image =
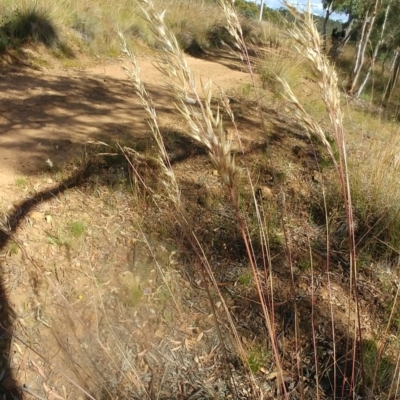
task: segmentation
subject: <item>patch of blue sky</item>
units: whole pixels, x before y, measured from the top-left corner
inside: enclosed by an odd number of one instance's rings
[[[325,12],[322,5],[322,1],[318,1],[314,0],[315,1],[311,1],[311,9],[313,14],[320,16],[325,16]],[[284,6],[282,0],[264,0],[264,5],[270,8],[274,9],[278,9]],[[293,0],[288,2],[292,3],[299,10],[307,10],[307,0]],[[330,16],[332,20],[336,20],[344,22],[347,20],[347,15],[343,14],[334,13]],[[256,4],[260,4],[260,0],[255,0]]]

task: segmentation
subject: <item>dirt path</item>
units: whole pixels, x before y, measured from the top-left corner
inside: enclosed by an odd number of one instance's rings
[[[110,141],[130,137],[139,137],[146,134],[146,117],[137,100],[122,68],[122,63],[113,63],[83,71],[65,70],[36,71],[29,69],[18,69],[6,70],[0,73],[0,180],[2,187],[0,194],[0,202],[9,199],[17,177],[37,177],[48,169],[48,159],[56,167],[60,167],[90,140]],[[248,74],[240,71],[237,65],[227,57],[221,57],[218,62],[189,58],[189,63],[197,77],[211,78],[216,85],[228,90],[250,81]],[[148,57],[142,57],[138,59],[141,69],[141,75],[160,113],[164,115],[171,114],[170,121],[174,120],[172,101],[163,84],[165,80]]]

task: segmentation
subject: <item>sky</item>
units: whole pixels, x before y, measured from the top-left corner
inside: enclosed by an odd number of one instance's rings
[[[324,9],[323,11],[322,1],[318,0],[311,0],[311,6],[313,14],[324,16],[325,14]],[[281,0],[264,0],[264,4],[268,7],[274,9],[283,7],[283,4]],[[307,0],[290,0],[288,1],[297,7],[297,8],[305,10],[307,9]],[[338,14],[334,12],[331,16],[331,19],[345,21],[347,20],[347,16]],[[256,4],[260,4],[260,0],[255,0]]]

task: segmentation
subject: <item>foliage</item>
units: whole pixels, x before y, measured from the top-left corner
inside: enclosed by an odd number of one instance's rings
[[[267,350],[263,347],[259,345],[257,345],[252,348],[249,353],[248,358],[248,362],[251,372],[256,373],[257,373],[264,367],[271,356]]]
[[[10,44],[20,43],[23,44],[29,41],[42,43],[49,48],[58,42],[58,35],[57,30],[54,24],[51,20],[48,14],[37,6],[34,5],[24,9],[18,8],[14,10],[9,14],[4,17],[0,29],[0,35],[3,39],[3,42],[7,37]]]
[[[394,0],[391,5],[391,10],[388,15],[388,18],[386,24],[386,33],[384,37],[384,41],[383,45],[384,47],[383,51],[389,51],[394,49],[400,45],[400,27],[399,23],[400,3]],[[372,35],[372,41],[375,46],[379,38],[379,33],[382,28],[385,18],[386,5],[381,7],[376,18],[376,28]]]
[[[70,223],[68,227],[71,234],[74,238],[78,238],[80,237],[84,234],[85,230],[85,226],[83,222],[81,221],[74,221]]]
[[[367,387],[375,386],[375,392],[382,394],[388,393],[394,376],[396,375],[396,367],[391,358],[387,355],[381,356],[376,342],[372,340],[364,342],[363,346],[364,350],[364,360],[363,358],[365,369]]]
[[[259,8],[256,4],[252,2],[248,2],[244,0],[236,0],[235,2],[235,6],[239,13],[248,18],[255,18],[258,16],[259,12]]]
[[[330,7],[332,11],[339,13],[350,14],[356,18],[360,18],[368,7],[372,4],[372,0],[322,0],[324,10]]]

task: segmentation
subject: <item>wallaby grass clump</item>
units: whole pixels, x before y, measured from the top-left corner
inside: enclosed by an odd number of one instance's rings
[[[10,49],[18,49],[27,44],[42,44],[46,47],[60,52],[67,56],[71,56],[72,52],[69,48],[60,38],[59,30],[52,19],[52,15],[46,7],[43,7],[37,4],[33,4],[17,6],[11,9],[6,9],[0,23],[0,52],[3,53]]]
[[[20,176],[15,178],[15,184],[18,188],[23,189],[24,189],[28,186],[29,182],[29,181],[27,177]]]
[[[366,116],[365,127],[361,126],[360,135],[356,135],[362,143],[354,144],[354,155],[351,161],[352,174],[351,179],[355,207],[358,215],[358,219],[363,226],[359,226],[360,244],[360,250],[366,250],[372,255],[383,258],[388,257],[395,261],[398,257],[398,250],[400,245],[399,206],[399,195],[397,177],[400,167],[398,153],[399,142],[397,138],[398,129],[395,125],[387,124],[384,134],[375,137],[373,131],[374,125],[366,122],[371,120],[371,116]],[[375,129],[380,129],[377,125]]]
[[[260,68],[260,76],[264,89],[268,89],[274,92],[278,92],[281,86],[276,80],[277,75],[289,83],[289,85],[293,88],[300,84],[307,71],[303,58],[298,52],[288,50],[290,47],[283,46],[278,49],[267,50],[267,54],[263,55]]]
[[[79,238],[84,234],[85,230],[85,225],[83,221],[77,220],[79,221],[73,221],[69,223],[68,228],[71,235],[75,238]]]

